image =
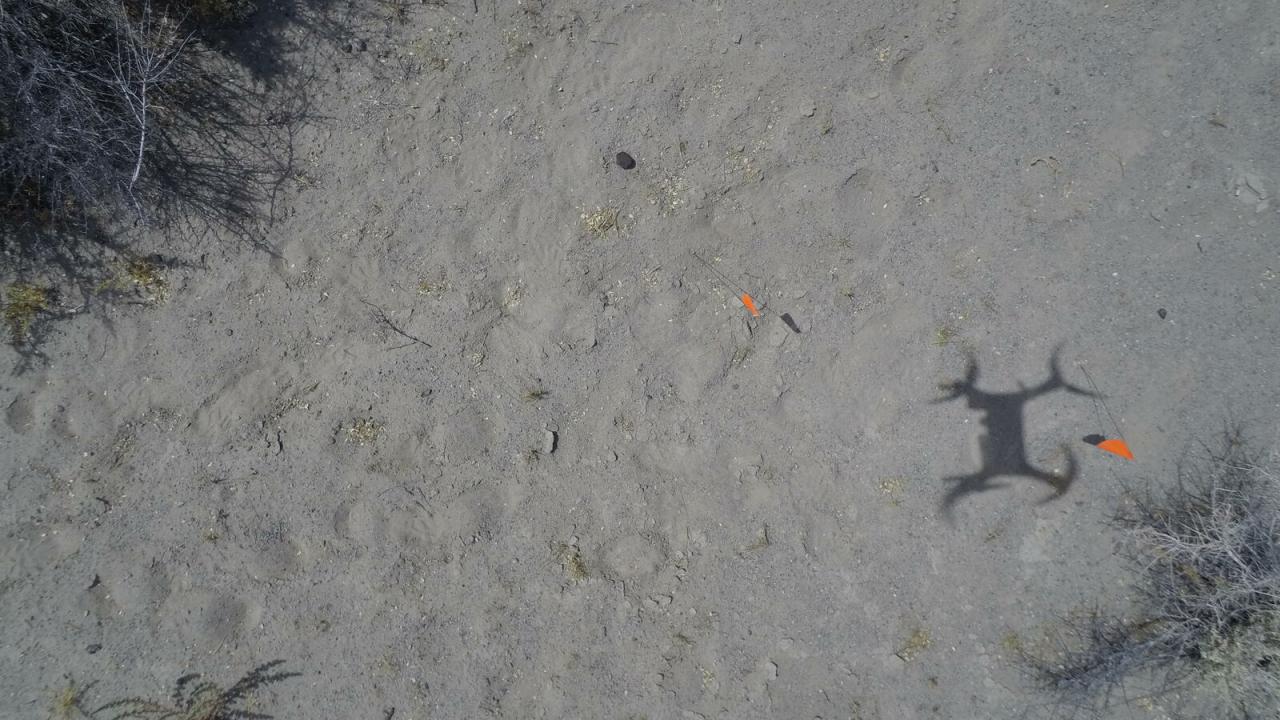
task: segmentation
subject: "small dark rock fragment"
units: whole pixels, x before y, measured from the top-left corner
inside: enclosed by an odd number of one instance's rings
[[[91,583],[87,589],[91,590],[95,588],[101,584],[101,580],[99,575],[95,574]]]
[[[98,643],[95,643],[88,645],[86,649],[89,654],[95,654],[103,648],[102,644]]]
[[[1163,308],[1159,308],[1157,311],[1158,316],[1162,319],[1165,319],[1167,316],[1167,311]]]
[[[618,166],[625,170],[630,170],[636,167],[636,160],[626,151],[617,153],[616,158],[616,162]]]

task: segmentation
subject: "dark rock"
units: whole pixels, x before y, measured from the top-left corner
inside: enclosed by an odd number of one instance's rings
[[[632,156],[626,152],[619,152],[616,156],[616,162],[618,166],[625,170],[629,170],[635,168],[636,162]]]

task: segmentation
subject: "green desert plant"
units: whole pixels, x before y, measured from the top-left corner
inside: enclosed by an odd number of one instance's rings
[[[1172,487],[1135,493],[1114,521],[1126,536],[1125,551],[1136,574],[1137,608],[1125,618],[1097,611],[1067,620],[1056,638],[1058,650],[1051,655],[1024,653],[1034,678],[1065,706],[1090,712],[1105,709],[1116,696],[1163,696],[1176,690],[1180,712],[1210,718],[1280,718],[1280,482],[1275,473],[1277,456],[1263,457],[1246,450],[1238,432],[1228,432],[1223,450],[1209,453],[1208,459],[1182,467]]]
[[[299,674],[275,671],[285,661],[277,660],[258,666],[229,687],[223,688],[212,682],[202,681],[200,674],[188,674],[177,679],[167,703],[137,697],[125,698],[107,703],[86,714],[96,720],[269,720],[270,715],[246,709],[242,706],[256,690]]]

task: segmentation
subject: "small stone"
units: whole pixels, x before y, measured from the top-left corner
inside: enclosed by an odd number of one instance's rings
[[[734,36],[733,41],[734,45],[741,44],[743,36],[740,32]]]
[[[551,430],[544,430],[544,439],[542,451],[544,455],[549,455],[555,452],[558,446],[558,433]]]
[[[1167,316],[1167,312],[1165,308],[1159,308],[1157,311],[1158,316],[1162,319],[1165,319]]]
[[[811,104],[803,106],[802,112],[802,116],[808,118],[813,117],[816,113],[816,106]]]
[[[88,645],[86,649],[89,654],[95,654],[103,648],[102,644],[98,643],[95,643]]]
[[[636,162],[630,154],[624,151],[625,152],[618,152],[616,156],[616,162],[618,166],[625,170],[630,170],[636,167]]]

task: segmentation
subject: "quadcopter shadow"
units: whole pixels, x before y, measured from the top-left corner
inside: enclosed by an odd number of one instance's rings
[[[979,372],[975,360],[971,355],[965,378],[944,384],[939,388],[949,393],[933,402],[938,403],[965,397],[969,408],[983,411],[982,425],[985,431],[979,440],[983,466],[975,473],[944,478],[944,482],[953,483],[942,503],[943,514],[950,522],[955,504],[966,496],[1008,486],[1005,482],[993,482],[997,477],[1022,476],[1043,482],[1054,491],[1041,502],[1048,502],[1065,494],[1076,477],[1077,467],[1075,459],[1067,445],[1063,444],[1068,466],[1065,474],[1054,473],[1033,466],[1027,458],[1024,428],[1024,409],[1026,404],[1037,397],[1058,390],[1091,397],[1093,393],[1069,384],[1063,378],[1058,365],[1058,349],[1050,358],[1050,378],[1033,388],[1022,387],[1018,392],[996,393],[982,391],[974,386]]]

